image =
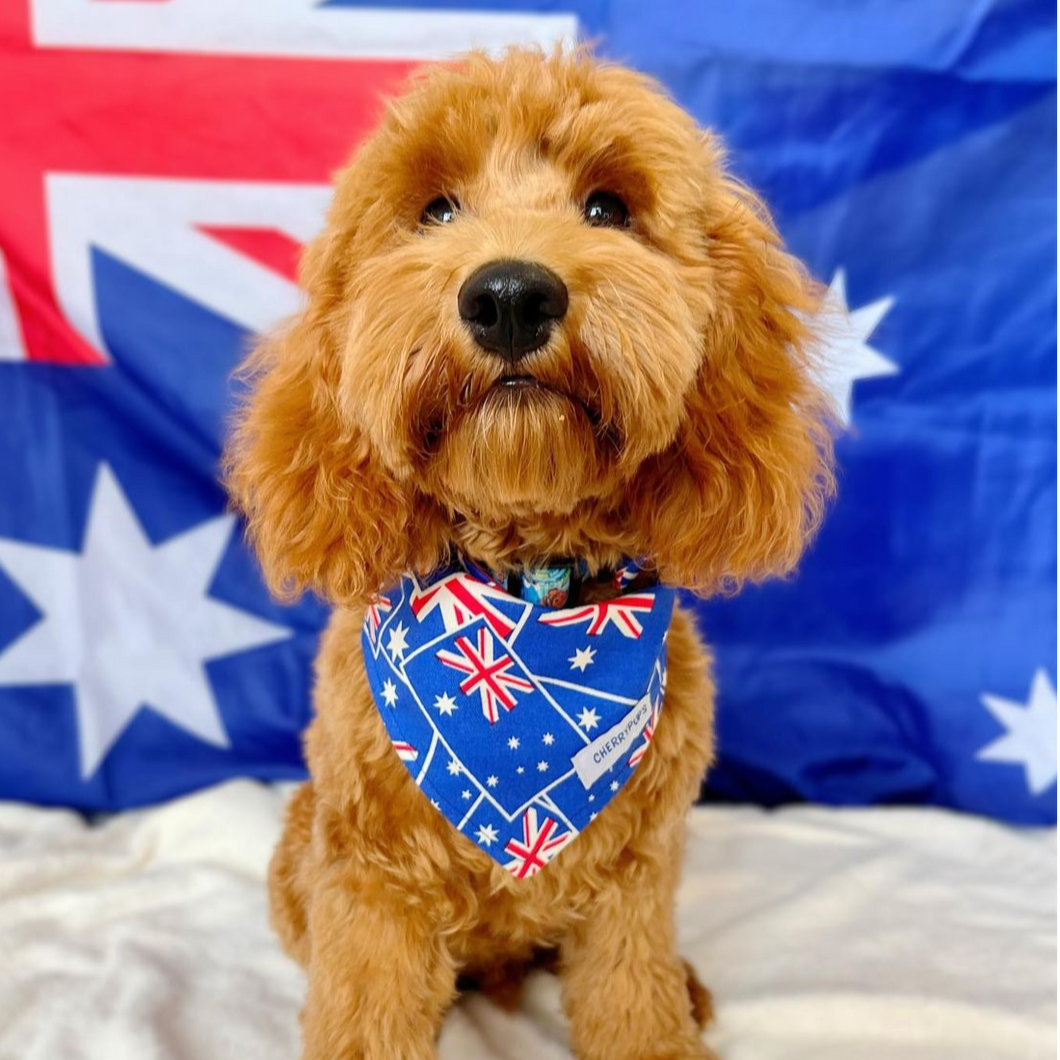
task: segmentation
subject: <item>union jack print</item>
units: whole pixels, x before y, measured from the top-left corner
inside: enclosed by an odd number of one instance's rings
[[[518,879],[533,877],[544,868],[577,833],[570,831],[557,833],[558,823],[547,815],[539,825],[537,810],[531,806],[524,814],[522,820],[523,835],[521,840],[512,838],[503,849],[513,857],[503,866]]]
[[[411,606],[414,614],[420,622],[438,608],[446,631],[451,632],[471,622],[475,617],[482,616],[494,633],[505,638],[513,632],[515,625],[492,601],[497,600],[513,601],[513,597],[495,583],[482,582],[459,570],[424,588],[416,588],[412,593]]]
[[[477,689],[480,695],[483,714],[492,725],[499,719],[499,706],[510,712],[517,703],[512,690],[532,692],[534,687],[528,680],[508,672],[514,664],[513,658],[506,653],[494,659],[494,639],[483,626],[478,632],[476,646],[466,636],[456,639],[457,652],[439,651],[436,656],[444,665],[467,675],[460,683],[459,688],[467,696]]]
[[[597,604],[540,614],[538,621],[547,625],[561,627],[588,622],[588,635],[598,636],[612,623],[624,637],[639,639],[644,629],[636,613],[651,612],[654,599],[653,594],[634,594]]]
[[[486,595],[456,596],[476,573],[456,564],[420,578],[410,574],[385,593],[392,603],[375,637],[388,651],[372,650],[368,621],[362,632],[363,655],[380,716],[401,759],[419,789],[459,832],[519,879],[535,876],[624,788],[642,755],[635,745],[652,739],[662,708],[661,681],[666,659],[666,638],[676,591],[660,585],[647,588],[633,597],[632,617],[644,630],[636,639],[616,634],[586,638],[587,622],[597,631],[616,619],[617,611],[591,607],[575,609],[578,623],[561,629],[533,620],[541,611],[514,596],[502,601],[497,583],[485,586]],[[508,637],[498,636],[483,613],[471,616],[460,600],[484,601],[516,619]],[[453,631],[444,630],[444,611],[466,623]],[[623,741],[606,740],[611,730],[627,732]],[[588,660],[584,669],[571,668],[571,656]],[[401,651],[389,651],[389,639],[400,636]],[[445,593],[429,595],[430,588],[445,581]]]
[[[366,617],[368,636],[374,647],[383,616],[392,609],[392,600],[387,596],[379,594],[373,597],[367,609]]]
[[[642,741],[632,753],[628,761],[628,766],[632,768],[636,767],[644,757],[653,739],[660,714],[661,699],[656,699],[651,715],[642,733]]]

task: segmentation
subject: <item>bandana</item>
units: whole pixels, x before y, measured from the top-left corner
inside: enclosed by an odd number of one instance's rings
[[[605,602],[557,609],[537,602],[565,587],[541,578],[523,579],[535,587],[516,596],[482,570],[450,567],[421,581],[411,575],[374,601],[367,611],[362,637],[368,681],[396,753],[426,798],[463,834],[519,879],[536,875],[600,813],[628,781],[650,747],[661,709],[666,677],[666,638],[675,592],[660,586],[627,592]],[[616,575],[616,588],[628,584],[628,569]]]

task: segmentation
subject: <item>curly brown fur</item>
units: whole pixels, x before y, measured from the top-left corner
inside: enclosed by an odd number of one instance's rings
[[[316,710],[305,744],[313,777],[293,801],[270,877],[273,922],[286,948],[309,973],[304,1025],[306,1060],[428,1059],[459,974],[514,999],[520,968],[543,950],[556,950],[575,1051],[585,1060],[707,1057],[697,1031],[710,1014],[710,996],[676,955],[672,915],[685,816],[713,754],[710,661],[689,616],[678,608],[670,631],[666,702],[649,755],[611,805],[546,872],[515,881],[435,812],[394,754],[367,685],[359,644],[363,609],[370,595],[408,570],[428,572],[453,546],[498,570],[574,554],[597,570],[628,554],[647,558],[664,580],[707,594],[790,570],[817,525],[831,484],[825,408],[811,376],[808,348],[815,295],[754,196],[724,172],[719,145],[645,78],[587,56],[515,50],[499,61],[478,54],[420,75],[340,175],[327,226],[303,258],[306,312],[254,352],[248,366],[250,389],[227,456],[227,478],[271,585],[282,594],[311,588],[337,605],[317,663]],[[457,314],[457,291],[474,268],[501,257],[547,264],[569,287],[570,309],[548,342],[519,365],[542,385],[513,395],[494,386],[507,369],[475,345]],[[602,188],[622,197],[633,220],[626,230],[589,227],[581,214],[586,195]],[[421,210],[440,194],[460,201],[453,224],[422,228]]]

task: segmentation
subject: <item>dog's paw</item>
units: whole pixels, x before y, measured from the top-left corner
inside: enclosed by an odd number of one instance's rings
[[[660,1053],[653,1053],[648,1057],[643,1058],[643,1060],[720,1060],[717,1054],[703,1042],[698,1039]]]

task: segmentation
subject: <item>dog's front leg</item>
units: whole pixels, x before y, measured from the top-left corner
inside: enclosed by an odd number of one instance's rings
[[[303,1016],[305,1047],[303,1060],[431,1060],[435,1055],[435,1042],[445,1011],[455,995],[455,970],[437,923],[423,905],[417,905],[398,894],[384,881],[370,881],[333,871],[313,891],[309,905],[308,993]]]
[[[643,858],[612,877],[585,918],[577,924],[560,948],[564,1003],[570,1019],[573,1047],[580,1060],[716,1060],[714,1053],[702,1042],[692,1012],[686,967],[676,955],[673,919],[673,901],[678,853],[658,859]]]

